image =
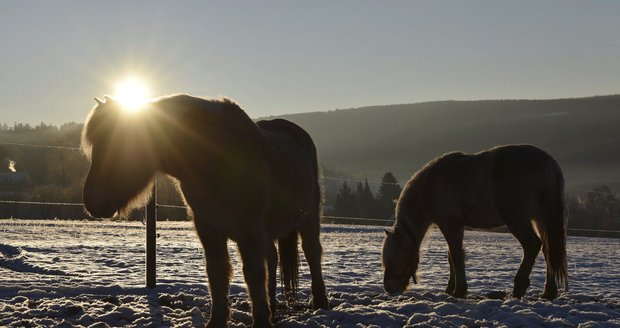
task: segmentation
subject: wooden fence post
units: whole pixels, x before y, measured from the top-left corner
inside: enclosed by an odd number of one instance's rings
[[[157,179],[155,176],[152,193],[152,197],[146,207],[146,288],[156,288],[156,232],[157,210]]]

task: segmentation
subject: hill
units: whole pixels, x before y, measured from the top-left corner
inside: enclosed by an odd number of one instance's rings
[[[522,143],[535,145],[547,151],[558,160],[564,171],[568,186],[620,185],[620,94],[585,98],[541,100],[443,101],[370,107],[279,116],[296,123],[308,130],[315,140],[321,161],[327,169],[345,172],[354,176],[377,180],[383,172],[392,171],[402,181],[406,180],[425,163],[438,155],[451,151],[476,152],[496,145]]]

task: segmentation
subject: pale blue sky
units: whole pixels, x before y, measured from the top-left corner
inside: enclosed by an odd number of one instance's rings
[[[82,120],[94,103],[93,97],[113,93],[114,83],[131,73],[148,79],[155,95],[183,92],[203,96],[225,95],[237,100],[251,117],[375,105],[451,99],[541,98],[574,97],[620,93],[620,1],[251,1],[20,1],[0,3],[0,122],[59,123]]]

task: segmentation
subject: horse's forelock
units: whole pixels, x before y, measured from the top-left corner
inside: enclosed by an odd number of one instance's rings
[[[99,137],[98,130],[105,128],[105,124],[111,124],[106,120],[112,112],[114,106],[109,105],[113,105],[114,99],[108,96],[104,96],[105,101],[102,101],[96,98],[97,103],[87,116],[83,129],[81,137],[81,149],[85,156],[90,160],[92,155],[92,147],[94,143],[96,143]]]

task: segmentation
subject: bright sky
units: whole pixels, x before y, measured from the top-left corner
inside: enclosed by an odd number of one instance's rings
[[[225,95],[238,101],[251,117],[376,105],[452,99],[541,98],[572,97],[620,93],[620,1],[360,1],[98,1],[52,1],[10,0],[2,3],[0,10],[0,122],[54,123],[81,122],[95,102],[93,98],[113,93],[119,81],[131,75],[143,78],[150,86],[153,96],[180,92],[204,96]]]

